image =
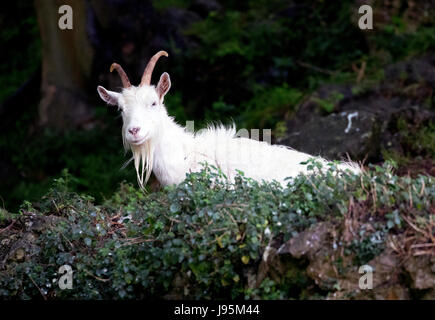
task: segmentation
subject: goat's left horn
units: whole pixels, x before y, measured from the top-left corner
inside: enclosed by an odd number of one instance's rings
[[[119,64],[115,63],[113,63],[110,68],[110,73],[111,71],[112,73],[115,68],[120,77],[124,88],[128,88],[131,87],[131,84],[128,78],[128,77],[123,69]]]
[[[154,67],[158,59],[163,55],[167,57],[168,57],[168,53],[165,51],[160,51],[154,55],[150,60],[146,67],[141,80],[140,86],[146,85],[150,85],[151,81],[151,78]]]

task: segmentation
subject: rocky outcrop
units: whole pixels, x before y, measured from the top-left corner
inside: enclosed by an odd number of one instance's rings
[[[307,261],[308,265],[300,267],[310,279],[314,280],[315,284],[323,290],[330,292],[328,299],[352,299],[401,300],[414,298],[433,299],[435,284],[435,257],[430,255],[402,257],[396,253],[387,241],[387,246],[382,253],[363,265],[372,270],[372,288],[365,288],[360,284],[368,284],[363,277],[369,271],[354,263],[355,253],[345,253],[344,246],[337,245],[337,236],[340,231],[337,227],[327,222],[321,222],[286,242],[277,248],[271,248],[268,252],[267,256],[260,265],[257,277],[257,284],[268,276],[278,280],[284,276],[288,270],[294,269],[295,261]]]
[[[375,85],[325,85],[321,87],[300,105],[294,117],[287,122],[287,134],[276,141],[308,153],[321,155],[330,159],[340,159],[347,158],[347,153],[352,159],[359,160],[365,159],[370,162],[375,162],[383,160],[380,151],[394,149],[402,153],[401,138],[403,131],[398,129],[398,121],[405,123],[410,131],[422,127],[435,119],[435,112],[433,108],[433,88],[435,88],[435,56],[429,55],[386,67],[384,71],[386,81],[381,81]]]

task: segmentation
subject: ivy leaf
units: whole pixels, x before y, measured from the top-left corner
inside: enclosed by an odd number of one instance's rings
[[[92,240],[91,239],[87,237],[87,238],[84,239],[84,241],[87,246],[91,246],[92,242]]]
[[[171,213],[175,213],[179,212],[181,208],[179,204],[177,203],[173,203],[172,205],[171,203],[170,209]]]

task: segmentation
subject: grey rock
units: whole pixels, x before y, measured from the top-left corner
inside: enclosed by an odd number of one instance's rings
[[[397,119],[404,119],[410,128],[418,128],[424,123],[435,120],[435,110],[428,106],[435,84],[435,57],[429,55],[388,66],[384,69],[387,81],[381,81],[368,87],[361,87],[349,85],[326,84],[322,86],[307,99],[299,105],[295,114],[287,123],[287,133],[283,137],[277,138],[276,143],[287,145],[300,151],[322,156],[328,159],[347,160],[347,154],[354,160],[361,160],[365,159],[369,162],[382,161],[381,149],[394,149],[402,153],[400,142],[402,133],[397,128]],[[333,108],[333,112],[328,114],[325,109],[325,105],[329,108]]]
[[[323,222],[317,224],[312,228],[308,230],[302,232],[282,245],[277,252],[279,254],[284,254],[289,253],[295,258],[300,258],[306,256],[313,257],[316,252],[323,246],[324,246],[329,233],[332,229],[331,223]]]

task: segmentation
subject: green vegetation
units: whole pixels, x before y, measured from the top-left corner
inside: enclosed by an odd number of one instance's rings
[[[430,121],[426,124],[421,124],[413,128],[409,128],[407,121],[400,117],[396,122],[396,129],[398,133],[398,140],[403,149],[399,150],[392,149],[390,150],[386,149],[382,150],[383,157],[387,160],[393,161],[399,165],[409,165],[415,157],[423,158],[421,157],[434,158],[435,156],[435,125],[433,121]]]
[[[238,127],[251,128],[273,128],[273,138],[282,137],[286,131],[286,121],[296,112],[301,102],[323,83],[351,83],[354,93],[363,93],[384,78],[383,66],[434,50],[434,26],[428,22],[418,24],[412,29],[407,23],[402,9],[393,20],[369,36],[357,28],[350,16],[353,1],[342,1],[332,4],[327,1],[312,0],[300,5],[281,0],[243,1],[224,0],[220,2],[223,10],[213,11],[180,31],[192,45],[184,48],[182,54],[172,54],[174,61],[170,71],[174,84],[166,99],[168,110],[181,125],[187,120],[196,120],[195,124],[203,124],[208,121],[235,121]],[[7,169],[11,172],[9,180],[0,182],[0,201],[9,210],[16,211],[23,201],[36,201],[49,189],[51,181],[66,167],[75,178],[69,189],[91,195],[99,205],[116,190],[122,180],[134,183],[134,172],[131,167],[119,170],[127,158],[123,153],[120,132],[120,121],[113,120],[117,113],[98,107],[98,122],[105,125],[86,132],[72,132],[60,135],[54,132],[33,131],[37,116],[37,96],[33,104],[23,106],[23,112],[0,138],[0,150]],[[21,13],[19,18],[5,11],[1,15],[0,41],[5,49],[0,53],[3,62],[0,66],[0,102],[12,95],[37,69],[40,62],[40,41],[35,14],[31,3],[17,2],[15,11]],[[402,140],[411,152],[402,156],[405,162],[415,156],[415,152],[427,156],[433,155],[434,126],[421,127],[416,138]],[[191,3],[184,0],[153,1],[153,5],[159,13],[174,7],[188,9]],[[339,95],[317,101],[325,112],[333,112],[336,105],[343,97]],[[364,61],[367,65],[364,77],[359,84],[355,84],[357,76],[351,65],[361,66]],[[178,53],[181,49],[169,42],[174,53]],[[394,158],[393,152],[385,151],[385,158]],[[424,105],[431,108],[432,102],[429,98]]]
[[[320,105],[320,106],[325,112],[330,113],[334,111],[336,107],[336,106],[344,96],[341,93],[333,92],[330,98],[326,99],[322,99],[314,97],[311,99],[316,102]]]
[[[20,17],[18,20],[15,15],[11,15],[4,9],[0,15],[0,42],[3,49],[0,54],[1,61],[0,66],[0,103],[10,96],[29,79],[30,75],[36,71],[40,63],[41,57],[41,43],[36,19],[31,2],[22,2],[14,4],[15,11],[20,13]]]
[[[104,106],[96,109],[101,121],[106,124],[103,128],[99,127],[88,131],[69,132],[61,134],[47,130],[41,133],[37,139],[28,139],[28,132],[20,129],[32,126],[32,118],[25,114],[14,124],[13,134],[0,135],[0,149],[6,150],[10,156],[9,161],[18,171],[20,175],[15,181],[3,181],[0,186],[0,195],[5,198],[4,202],[11,211],[17,209],[23,200],[35,201],[47,192],[54,177],[58,176],[63,168],[68,168],[69,172],[75,176],[74,180],[70,184],[70,188],[78,192],[86,192],[91,195],[100,203],[103,199],[111,196],[117,189],[121,181],[136,182],[134,169],[130,167],[122,170],[122,165],[129,159],[130,155],[125,153],[122,146],[120,119],[116,119],[117,113]]]
[[[276,0],[272,1],[249,1],[242,5],[230,2],[226,4],[226,12],[212,12],[204,19],[193,24],[185,33],[198,41],[200,45],[193,48],[186,54],[188,61],[195,61],[206,73],[197,70],[201,75],[201,81],[209,88],[204,88],[211,100],[211,106],[216,99],[237,106],[230,115],[245,127],[265,128],[272,122],[293,111],[301,95],[315,89],[323,82],[335,80],[341,72],[349,72],[351,64],[364,58],[368,53],[363,36],[358,28],[354,26],[349,18],[350,2],[342,2],[334,6],[322,1],[314,1],[310,4],[292,7],[287,1]],[[204,108],[204,104],[196,107],[195,96],[186,99],[191,105],[190,109]],[[259,112],[271,119],[259,122]],[[322,66],[328,66],[326,72],[319,72]]]
[[[288,254],[283,256],[287,266],[282,273],[263,272],[259,282],[248,280],[259,276],[265,249],[274,241],[275,248],[322,222],[330,222],[336,242],[322,241],[322,250],[331,250],[334,245],[345,248],[344,255],[353,257],[355,265],[367,262],[382,252],[389,236],[410,235],[413,230],[406,221],[425,231],[431,224],[435,186],[433,177],[419,175],[415,178],[394,176],[391,166],[374,167],[360,177],[343,171],[339,177],[330,171],[318,173],[319,163],[310,162],[306,165],[316,175],[298,176],[283,189],[278,183],[259,183],[244,177],[242,172],[231,185],[226,181],[225,176],[215,168],[207,166],[200,172],[189,174],[184,182],[177,186],[166,187],[160,192],[145,194],[129,184],[122,184],[120,190],[103,204],[96,206],[92,197],[71,192],[68,185],[76,180],[65,171],[49,191],[36,205],[25,204],[14,218],[5,212],[0,215],[1,241],[0,261],[8,261],[0,273],[0,297],[14,299],[44,298],[49,299],[126,299],[149,298],[190,298],[194,299],[243,298],[281,299],[294,298],[323,298],[336,291],[338,284],[326,291],[315,284],[307,272],[305,260],[295,260]],[[57,285],[59,266],[69,264],[74,269],[74,285],[72,290],[60,290]],[[424,243],[429,240],[420,235],[410,238],[415,243]],[[346,229],[352,224],[353,238],[346,239]]]

